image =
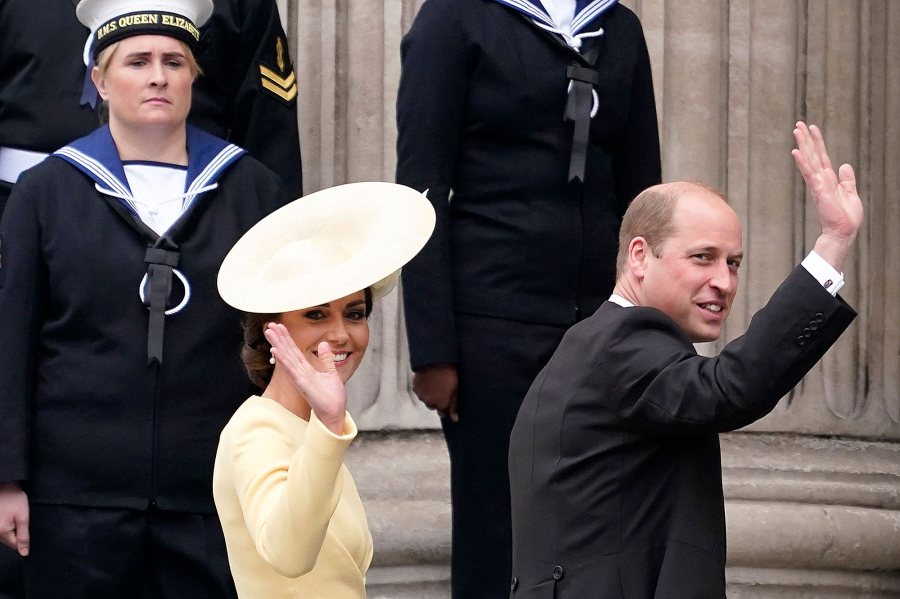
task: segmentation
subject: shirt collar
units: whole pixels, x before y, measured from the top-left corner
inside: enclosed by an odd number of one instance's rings
[[[612,294],[609,298],[608,302],[609,301],[623,307],[636,307],[633,303],[621,296],[616,294]]]

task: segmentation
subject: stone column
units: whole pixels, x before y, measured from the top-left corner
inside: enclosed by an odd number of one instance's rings
[[[900,6],[889,1],[818,2],[684,0],[677,2],[643,1],[629,2],[641,16],[654,65],[661,121],[665,180],[698,179],[724,188],[745,224],[745,260],[742,266],[741,287],[725,335],[727,341],[739,335],[776,286],[807,252],[818,234],[815,216],[790,158],[792,123],[801,118],[818,124],[825,132],[833,161],[855,164],[867,212],[866,226],[845,272],[848,282],[840,294],[861,312],[859,319],[822,361],[773,413],[744,431],[722,436],[729,549],[727,574],[730,597],[885,597],[900,594],[900,391],[900,361],[898,263],[900,241],[897,202],[888,198],[898,183],[898,86]]]
[[[396,130],[395,106],[400,64],[399,43],[421,1],[403,0],[299,0],[295,20],[290,23],[297,50],[297,67],[301,88],[299,105],[305,189],[307,193],[341,183],[371,180],[394,181]],[[370,320],[371,340],[365,361],[348,386],[352,412],[362,430],[439,428],[437,416],[415,399],[410,386],[411,374],[399,293],[395,290],[379,302]]]
[[[697,179],[724,189],[744,222],[746,259],[742,267],[741,286],[724,338],[738,337],[784,275],[805,255],[817,235],[813,214],[790,156],[792,123],[801,117],[823,127],[834,162],[851,162],[856,168],[868,220],[846,269],[847,285],[841,293],[861,314],[839,343],[773,413],[746,430],[722,436],[723,462],[729,537],[729,597],[890,597],[900,595],[900,214],[900,123],[900,3],[895,0],[624,0],[642,19],[653,66],[666,180]],[[393,180],[395,132],[394,104],[399,71],[399,42],[423,0],[283,0],[301,84],[300,111],[306,190],[366,179]],[[369,505],[377,546],[371,596],[445,597],[448,527],[446,456],[440,434],[407,432],[397,437],[370,432],[355,449],[350,461]],[[411,397],[401,308],[395,294],[383,301],[373,319],[373,340],[365,368],[353,379],[352,402],[362,428],[435,429],[438,421]],[[716,352],[717,344],[707,344],[700,351]]]

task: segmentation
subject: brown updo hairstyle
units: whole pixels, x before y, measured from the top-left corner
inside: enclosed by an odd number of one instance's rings
[[[268,322],[278,321],[280,314],[246,313],[242,323],[243,333],[243,344],[241,348],[241,357],[251,382],[261,389],[265,389],[271,380],[274,365],[270,363],[271,351],[271,346],[264,336],[265,328]],[[365,299],[365,313],[366,317],[370,316],[373,305],[373,299],[371,289],[367,287],[364,291]]]

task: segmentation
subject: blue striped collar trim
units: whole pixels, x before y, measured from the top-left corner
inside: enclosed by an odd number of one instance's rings
[[[576,8],[572,23],[572,35],[576,35],[582,32],[598,18],[602,13],[616,4],[618,0],[576,0]],[[555,28],[553,21],[540,0],[494,0],[507,6],[551,28]]]
[[[104,126],[58,150],[53,155],[65,160],[94,180],[100,191],[124,200],[130,210],[135,211],[130,203],[133,198],[122,163],[108,127]],[[247,152],[243,149],[188,125],[187,132],[188,162],[185,192],[187,196],[183,205],[186,210],[200,194],[214,187],[217,180],[236,160]]]
[[[498,2],[516,10],[532,18],[533,19],[550,27],[555,27],[553,22],[548,13],[539,0],[495,0]]]
[[[129,186],[123,172],[121,177],[117,176],[101,162],[90,155],[71,146],[65,146],[52,155],[62,158],[92,178],[100,189],[118,197],[132,198]]]
[[[574,36],[582,32],[590,25],[604,12],[616,4],[618,0],[595,0],[591,1],[585,0],[579,0],[576,4],[576,10],[572,25],[572,32]]]

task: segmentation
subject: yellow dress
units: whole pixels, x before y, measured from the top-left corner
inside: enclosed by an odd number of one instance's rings
[[[359,599],[365,597],[365,574],[372,560],[373,546],[365,514],[355,483],[343,463],[344,454],[358,431],[352,418],[347,414],[342,435],[334,435],[313,415],[308,423],[268,397],[252,396],[238,409],[221,434],[215,465],[213,484],[214,499],[225,534],[229,563],[241,599],[267,599],[288,598]]]

